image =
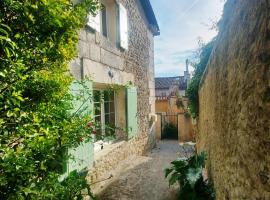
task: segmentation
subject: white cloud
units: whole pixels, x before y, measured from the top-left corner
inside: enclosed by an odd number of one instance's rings
[[[156,15],[160,27],[161,35],[155,38],[155,54],[156,76],[163,76],[182,75],[185,68],[185,59],[193,56],[193,52],[198,48],[198,40],[200,37],[203,41],[208,42],[217,34],[215,30],[210,30],[210,28],[212,21],[216,21],[221,17],[224,0],[169,0],[151,0],[152,5]]]

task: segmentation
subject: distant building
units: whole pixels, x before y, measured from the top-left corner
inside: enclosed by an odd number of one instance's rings
[[[184,76],[164,77],[159,77],[155,78],[155,87],[156,99],[162,99],[167,98],[170,96],[180,95],[181,96],[185,96],[185,92],[187,88],[187,86],[190,80],[189,65],[189,63],[187,59],[186,61],[186,71],[184,71]]]
[[[166,77],[159,77],[155,78],[155,85],[156,101],[155,108],[158,118],[156,136],[159,139],[177,139],[181,142],[190,141],[194,140],[194,129],[192,124],[192,120],[188,112],[188,100],[185,96],[187,87],[190,80],[190,74],[188,69],[189,63],[186,59],[186,71],[184,71],[184,76]],[[173,127],[170,131],[166,131],[166,127]],[[171,130],[174,130],[174,134]]]

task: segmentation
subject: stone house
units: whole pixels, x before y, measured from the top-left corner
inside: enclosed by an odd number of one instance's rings
[[[69,162],[67,166],[67,172],[77,169],[89,168],[89,182],[92,183],[99,180],[104,173],[112,169],[122,160],[132,155],[141,155],[148,149],[155,145],[155,119],[154,60],[154,36],[159,35],[159,28],[149,0],[101,0],[102,8],[100,12],[95,16],[89,14],[87,26],[79,32],[78,57],[71,62],[70,67],[70,71],[76,80],[82,80],[88,77],[87,85],[90,89],[92,93],[92,98],[85,97],[86,101],[78,103],[79,110],[84,105],[83,109],[92,113],[94,121],[100,124],[100,133],[106,135],[108,130],[106,128],[107,124],[119,127],[114,133],[116,137],[113,141],[97,140],[92,142],[84,143],[76,149],[69,150],[70,154],[75,158]],[[72,89],[75,93],[79,86],[74,84]],[[108,87],[110,92],[106,94]],[[100,101],[102,94],[104,99]]]
[[[181,142],[190,141],[194,141],[194,129],[192,123],[192,118],[188,114],[188,100],[185,96],[185,92],[189,81],[190,81],[190,75],[188,67],[188,59],[186,62],[186,71],[184,72],[184,76],[166,77],[159,77],[155,78],[155,87],[156,103],[155,108],[157,115],[158,121],[157,126],[156,137],[159,139],[172,138],[177,139]],[[174,135],[168,135],[164,130],[167,124],[173,124],[177,130]]]
[[[185,91],[190,80],[189,63],[188,59],[187,61],[186,59],[186,69],[183,76],[165,77],[156,77],[155,80],[155,93],[156,97],[165,97],[174,96],[177,94],[183,96],[185,96]]]

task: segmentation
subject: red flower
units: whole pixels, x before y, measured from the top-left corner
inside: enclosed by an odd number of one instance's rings
[[[94,129],[92,133],[95,135],[97,134],[97,131],[95,130]]]

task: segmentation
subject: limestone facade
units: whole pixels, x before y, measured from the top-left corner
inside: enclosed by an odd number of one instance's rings
[[[147,149],[152,148],[155,144],[155,130],[151,124],[151,116],[155,115],[154,64],[154,37],[157,33],[153,32],[152,26],[146,16],[145,11],[139,0],[118,0],[114,3],[120,3],[127,9],[128,31],[128,49],[119,48],[115,41],[111,39],[111,36],[106,37],[100,32],[87,27],[81,30],[79,39],[78,48],[79,49],[78,56],[70,65],[70,70],[74,77],[79,80],[87,75],[93,81],[94,89],[98,89],[115,85],[124,86],[131,83],[137,88],[137,108],[138,130],[136,136],[129,140],[126,139],[106,147],[95,155],[93,165],[89,167],[89,182],[92,183],[99,181],[100,177],[107,171],[112,169],[122,160],[132,155],[142,155]],[[124,129],[126,124],[125,107],[125,91],[122,90],[116,94],[116,124]]]

